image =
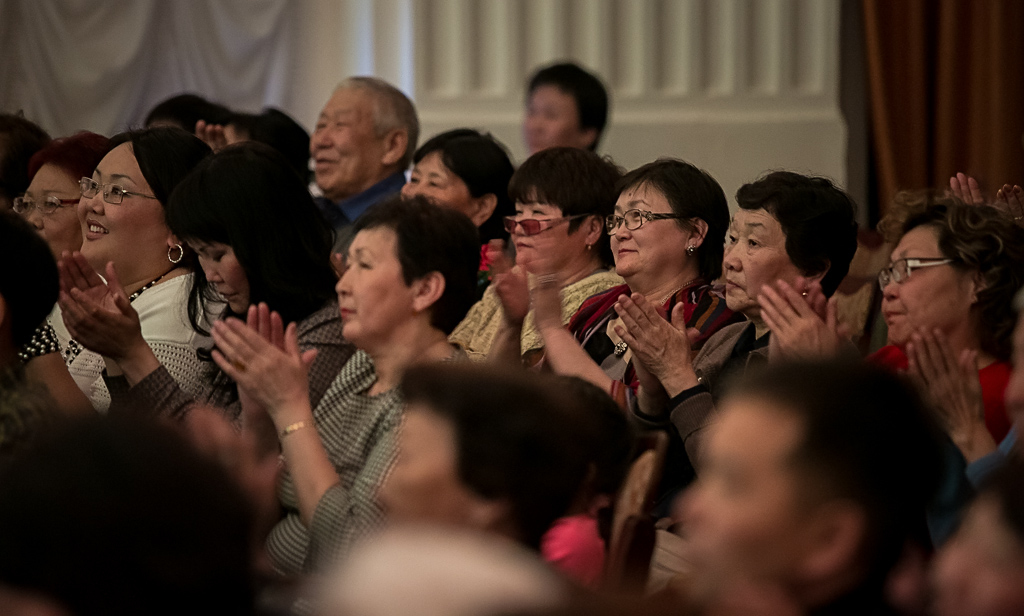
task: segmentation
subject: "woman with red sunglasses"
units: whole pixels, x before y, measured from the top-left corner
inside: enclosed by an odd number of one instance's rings
[[[529,306],[529,286],[539,284],[555,285],[562,289],[561,313],[565,324],[587,298],[622,283],[622,279],[609,269],[613,263],[608,236],[604,231],[604,220],[613,210],[616,198],[615,185],[622,172],[611,161],[589,151],[572,148],[551,148],[537,153],[526,160],[514,174],[509,185],[509,196],[515,201],[515,215],[506,217],[505,225],[515,248],[515,266],[507,262],[499,247],[491,245],[493,283],[451,335],[449,340],[459,345],[474,359],[493,357],[535,365],[543,356],[543,341],[535,326]]]

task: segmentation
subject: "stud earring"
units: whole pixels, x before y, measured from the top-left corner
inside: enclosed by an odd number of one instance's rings
[[[695,246],[691,244],[686,249],[686,251],[687,255],[692,256],[696,253],[696,246]]]

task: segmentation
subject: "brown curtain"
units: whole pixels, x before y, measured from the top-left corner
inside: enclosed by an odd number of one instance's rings
[[[948,187],[949,176],[960,170],[976,177],[990,196],[1005,183],[1024,183],[1024,2],[1018,0],[863,0],[865,43],[867,58],[874,160],[881,216],[896,191],[903,189]]]

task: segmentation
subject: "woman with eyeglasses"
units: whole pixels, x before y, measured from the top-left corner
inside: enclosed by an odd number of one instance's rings
[[[59,302],[62,319],[53,322],[63,356],[73,377],[97,410],[106,411],[111,399],[102,375],[117,373],[116,361],[125,350],[118,341],[104,335],[105,328],[93,328],[90,318],[100,312],[109,319],[137,319],[146,342],[182,389],[196,396],[203,390],[209,363],[201,361],[196,351],[210,346],[209,338],[198,333],[189,324],[186,306],[195,258],[166,225],[164,206],[177,183],[210,152],[209,147],[193,135],[175,128],[160,127],[122,133],[110,139],[111,148],[89,176],[80,180],[81,198],[76,208],[84,239],[80,251],[64,252],[60,263],[62,286]]]
[[[110,148],[108,139],[101,135],[84,131],[71,136],[54,140],[34,154],[28,161],[28,175],[30,182],[25,192],[13,199],[14,211],[24,217],[46,242],[56,259],[65,251],[79,250],[82,243],[82,229],[76,210],[80,197],[79,178],[90,174]],[[91,411],[92,407],[71,377],[59,352],[60,348],[55,332],[47,321],[36,329],[32,338],[19,352],[28,379],[45,385],[59,408],[65,412],[72,413]],[[59,310],[55,307],[50,319],[59,319]]]
[[[684,329],[696,328],[694,343],[698,349],[713,332],[741,318],[726,307],[723,297],[710,284],[721,275],[721,241],[728,223],[728,208],[722,188],[709,174],[681,160],[661,159],[628,173],[617,184],[618,199],[613,213],[606,217],[604,230],[610,238],[616,271],[626,282],[586,301],[569,322],[568,329],[556,327],[549,308],[554,289],[542,287],[533,292],[537,315],[544,315],[541,330],[545,342],[547,362],[558,372],[580,376],[596,384],[625,406],[640,385],[640,377],[647,375],[622,335],[621,309],[624,303],[646,307],[654,318],[671,321]]]
[[[504,219],[516,252],[516,266],[509,265],[499,249],[492,268],[495,280],[451,335],[449,340],[459,345],[474,359],[494,358],[529,365],[536,365],[543,356],[543,342],[529,307],[529,284],[547,284],[562,288],[558,318],[564,326],[586,298],[622,283],[621,278],[609,270],[612,261],[608,238],[603,228],[605,217],[611,214],[615,201],[614,186],[620,175],[619,169],[610,161],[588,151],[574,148],[551,148],[537,153],[526,160],[513,175],[508,188],[509,195],[515,202],[515,215]]]
[[[698,336],[674,318],[669,323],[659,315],[650,299],[619,298],[616,307],[621,322],[614,327],[632,353],[640,382],[634,404],[629,405],[640,422],[653,427],[672,427],[684,444],[687,459],[674,464],[678,471],[699,471],[700,450],[705,430],[714,420],[716,400],[721,396],[729,379],[768,360],[769,346],[776,334],[767,322],[759,300],[770,285],[782,285],[795,293],[798,303],[806,303],[803,294],[818,288],[818,294],[831,297],[847,272],[856,248],[857,226],[853,201],[829,180],[787,172],[773,172],[739,189],[735,198],[739,206],[728,228],[721,265],[725,283],[725,303],[728,309],[746,316],[747,321],[726,325],[708,337],[698,352],[690,339]],[[707,248],[712,240],[709,230],[706,235],[689,234]],[[628,235],[620,231],[620,251],[632,249]],[[636,198],[626,191],[617,208]],[[685,315],[685,308],[673,308],[673,317]]]
[[[333,239],[331,230],[317,209],[303,181],[295,175],[286,158],[271,147],[253,141],[228,146],[200,162],[176,187],[166,207],[166,222],[175,236],[196,254],[199,266],[191,277],[187,292],[189,326],[200,336],[209,336],[209,317],[246,319],[251,305],[266,303],[288,322],[296,322],[298,341],[302,351],[316,349],[318,355],[310,368],[309,397],[314,407],[355,349],[344,339],[334,286],[337,280],[330,262]],[[136,412],[140,409],[174,419],[184,418],[195,400],[177,383],[143,335],[131,306],[124,307],[120,328],[113,319],[89,321],[120,349],[112,359],[122,376],[105,378],[112,395],[111,412]],[[239,419],[241,404],[235,383],[219,370],[214,371],[200,401],[224,410],[231,419]]]
[[[868,359],[901,372],[906,371],[919,378],[942,413],[947,433],[969,462],[987,452],[1005,437],[1011,427],[1002,398],[1011,372],[1011,338],[1016,319],[1012,298],[1024,283],[1024,231],[1005,213],[993,207],[968,205],[952,197],[933,198],[923,193],[900,193],[894,205],[895,214],[880,225],[898,233],[890,264],[878,274],[888,344]],[[979,387],[984,411],[958,402],[973,398],[966,395]]]
[[[80,199],[80,178],[91,174],[97,165],[110,148],[108,139],[100,134],[83,131],[71,136],[54,140],[31,157],[28,167],[30,184],[26,192],[14,199],[14,210],[28,220],[47,242],[55,257],[59,259],[63,251],[77,251],[82,245],[82,228],[77,215],[76,206]]]

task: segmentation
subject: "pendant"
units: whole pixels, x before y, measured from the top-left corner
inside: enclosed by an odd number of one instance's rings
[[[614,355],[617,357],[622,357],[628,349],[627,343],[623,342],[617,342],[614,347]]]

